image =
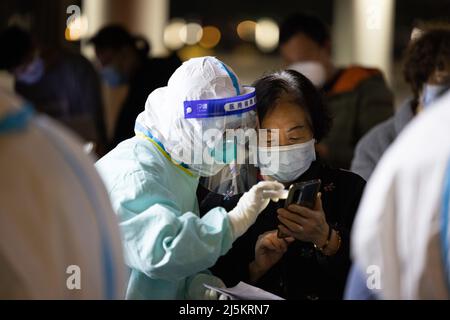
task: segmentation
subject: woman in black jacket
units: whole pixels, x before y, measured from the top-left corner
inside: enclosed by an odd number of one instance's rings
[[[350,233],[353,221],[365,183],[363,179],[357,175],[347,171],[327,167],[316,160],[314,145],[324,137],[330,128],[331,121],[317,91],[309,80],[298,72],[287,70],[268,75],[259,80],[255,83],[258,105],[257,107],[261,128],[269,130],[267,144],[276,143],[274,128],[279,130],[279,146],[259,147],[260,159],[276,155],[279,161],[276,166],[264,165],[260,163],[261,179],[275,179],[289,186],[293,183],[315,179],[320,179],[322,183],[314,208],[310,209],[296,205],[291,205],[285,209],[283,201],[271,203],[247,232],[233,244],[233,248],[212,267],[213,273],[223,279],[227,286],[231,286],[241,281],[247,282],[288,299],[338,299],[342,298],[350,263],[349,253]],[[226,208],[233,208],[239,197],[228,199],[209,194],[201,204],[202,211],[220,205]],[[283,238],[277,236],[278,229],[289,237]]]

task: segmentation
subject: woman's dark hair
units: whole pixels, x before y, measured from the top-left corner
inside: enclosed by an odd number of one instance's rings
[[[126,46],[131,46],[138,52],[140,57],[145,58],[148,54],[150,50],[150,45],[148,41],[142,36],[136,36],[129,33],[125,28],[120,25],[113,24],[102,28],[94,37],[90,39],[90,43],[94,44],[98,49],[112,49],[116,50]]]
[[[294,36],[299,33],[301,33],[305,35],[322,47],[330,40],[330,32],[328,27],[322,20],[315,16],[305,13],[297,13],[290,16],[285,20],[282,23],[280,27],[280,45],[282,45],[288,41]]]
[[[411,87],[416,99],[417,99],[423,86],[428,80],[431,75],[437,70],[442,70],[446,68],[450,62],[450,29],[442,28],[440,29],[434,29],[426,30],[418,39],[413,41],[407,49],[403,72],[405,80]]]
[[[257,113],[261,122],[269,111],[275,108],[279,99],[285,96],[304,110],[306,114],[315,139],[318,142],[324,138],[328,133],[332,124],[332,120],[322,100],[321,94],[307,78],[297,71],[291,70],[283,70],[265,76],[255,82],[254,87],[256,88],[257,108]]]

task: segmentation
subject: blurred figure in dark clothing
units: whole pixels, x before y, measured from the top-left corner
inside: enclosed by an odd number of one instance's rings
[[[150,46],[147,40],[139,36],[132,35],[120,25],[110,25],[101,29],[90,41],[95,47],[96,56],[101,67],[100,74],[105,83],[111,87],[128,84],[128,93],[119,112],[110,145],[110,149],[114,147],[120,142],[133,136],[136,117],[144,108],[145,103],[148,96],[154,89],[165,86],[170,76],[182,63],[175,54],[166,59],[152,59],[148,57]]]
[[[393,95],[388,87],[380,70],[358,65],[353,65],[341,67],[333,64],[331,52],[331,35],[328,26],[316,16],[303,13],[297,13],[287,18],[280,26],[280,53],[288,68],[300,72],[309,78],[323,93],[325,102],[333,118],[333,125],[328,137],[316,146],[317,150],[323,161],[336,168],[349,169],[355,147],[360,138],[374,126],[390,117],[393,113]]]
[[[15,77],[15,91],[31,102],[37,110],[46,114],[61,122],[87,141],[95,143],[98,152],[102,153],[106,143],[106,136],[104,122],[100,83],[97,72],[91,63],[81,55],[50,49],[46,50],[39,48],[30,33],[17,27],[9,27],[0,34],[0,42],[2,46],[0,53],[0,69],[9,71]]]
[[[432,22],[422,24],[414,28],[411,34],[411,40],[406,51],[403,69],[404,80],[410,85],[411,94],[401,105],[395,115],[371,129],[358,143],[355,149],[355,155],[352,161],[351,170],[368,180],[385,152],[400,134],[416,116],[431,105],[448,91],[450,91],[450,25]]]

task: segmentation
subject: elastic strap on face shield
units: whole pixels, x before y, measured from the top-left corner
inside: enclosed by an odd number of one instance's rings
[[[229,69],[224,63],[221,63],[221,65],[228,74],[230,78],[232,81],[234,87],[236,91],[236,95],[240,95],[241,94],[240,92],[239,83],[237,78]]]
[[[242,95],[228,98],[216,99],[200,100],[184,101],[184,119],[201,118],[206,118],[232,115],[245,113],[255,109],[256,107],[256,96],[255,89],[251,88],[252,92]]]
[[[151,132],[138,123],[136,123],[135,126],[135,133],[137,137],[144,139],[152,143],[164,157],[184,172],[188,174],[190,176],[194,176],[194,174],[189,170],[189,166],[183,163],[176,162],[165,149],[164,145],[155,137],[151,134]]]

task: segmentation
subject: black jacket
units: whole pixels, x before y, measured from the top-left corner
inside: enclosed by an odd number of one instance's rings
[[[266,273],[256,285],[261,288],[288,299],[342,299],[348,272],[351,264],[349,256],[349,236],[365,183],[363,179],[357,175],[348,171],[332,169],[314,161],[310,168],[296,182],[317,179],[321,179],[322,202],[327,221],[334,229],[339,231],[342,239],[341,247],[336,255],[330,257],[326,257],[316,250],[312,244],[296,240],[289,247],[283,258]],[[259,235],[265,232],[277,229],[279,222],[277,218],[276,210],[284,205],[284,200],[277,203],[271,202],[267,208],[262,212],[253,226],[241,237],[235,241],[232,248],[225,256],[221,257],[211,269],[214,274],[222,279],[227,286],[233,286],[240,281],[249,282],[249,276],[248,267],[250,262],[254,260],[255,245]],[[230,211],[236,204],[239,197],[225,199],[216,195],[210,194],[201,202],[201,212],[204,213],[213,207],[221,206]]]
[[[144,59],[141,63],[140,67],[130,81],[128,94],[121,108],[116,124],[112,140],[109,149],[113,149],[117,144],[125,140],[134,136],[134,129],[136,118],[145,108],[146,101],[150,93],[155,89],[166,86],[169,79],[173,72],[178,68],[181,63],[176,56],[168,58],[162,58]]]

